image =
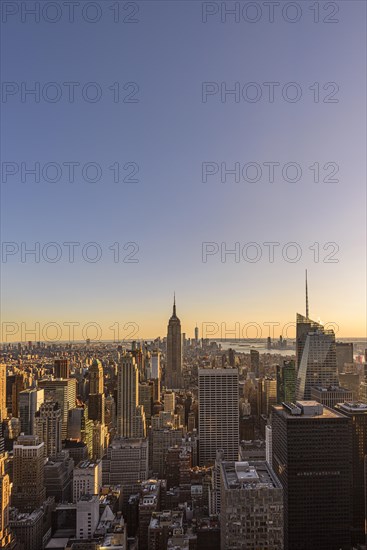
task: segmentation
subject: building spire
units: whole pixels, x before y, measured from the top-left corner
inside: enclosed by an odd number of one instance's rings
[[[307,272],[307,268],[306,270],[305,288],[306,292],[306,319],[309,319],[309,310],[308,293],[308,289]]]
[[[176,316],[176,306],[175,297],[175,293],[174,291],[174,295],[173,310],[173,316]]]

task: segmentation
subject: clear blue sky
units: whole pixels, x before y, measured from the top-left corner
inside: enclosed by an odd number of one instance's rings
[[[22,13],[7,16],[2,26],[2,81],[31,85],[56,82],[62,90],[61,100],[54,103],[14,94],[3,97],[2,161],[19,164],[79,162],[74,183],[69,181],[66,166],[59,182],[34,181],[30,175],[22,183],[20,173],[2,180],[2,241],[28,243],[98,242],[103,253],[99,263],[87,263],[77,248],[75,262],[69,264],[66,247],[58,263],[23,261],[19,252],[2,263],[2,319],[16,322],[97,321],[107,330],[102,336],[110,338],[109,325],[131,321],[138,323],[141,337],[164,335],[174,289],[184,330],[191,336],[195,322],[238,323],[294,320],[296,310],[304,311],[304,269],[309,269],[311,314],[321,320],[338,322],[341,336],[365,335],[365,287],[366,15],[366,4],[361,1],[338,2],[337,23],[313,22],[312,2],[298,2],[303,14],[297,23],[288,23],[276,10],[274,23],[269,23],[264,1],[259,23],[220,21],[220,12],[203,23],[201,1],[139,1],[138,23],[113,22],[112,2],[102,0],[100,21],[93,24],[83,20],[77,7],[73,24],[63,4],[59,22],[33,21],[30,15],[21,23]],[[255,162],[298,162],[304,174],[298,183],[287,182],[277,173],[274,183],[268,183],[265,168],[261,182],[221,183],[218,174],[202,183],[202,163],[208,161],[227,164]],[[235,262],[231,255],[222,263],[219,253],[202,262],[202,242],[227,243],[228,247],[257,241],[265,254],[258,263]],[[256,103],[220,99],[220,92],[202,101],[202,82],[225,82],[229,88],[255,81],[262,86],[263,98]],[[268,261],[262,242],[298,242],[303,252],[300,262],[285,262],[278,248],[273,264]],[[321,167],[329,161],[339,165],[339,183],[314,183],[310,166],[319,161]],[[114,263],[110,245],[137,242],[139,263]],[[114,103],[111,84],[138,83],[137,103]],[[137,183],[114,183],[111,164],[138,163]],[[87,82],[97,82],[102,91],[102,99],[94,104],[83,100],[80,90]],[[89,162],[99,163],[103,178],[94,184],[83,180],[80,167]],[[300,102],[284,101],[280,91],[287,82],[297,82],[303,92]],[[334,241],[339,245],[338,263],[324,263],[323,244]],[[324,83],[337,82],[336,104],[322,101],[334,88],[323,89]],[[273,103],[267,102],[265,82],[279,82]],[[79,82],[73,103],[69,103],[64,82]],[[309,86],[320,82],[321,102],[315,103]],[[317,264],[308,246],[320,242],[321,258]],[[334,17],[325,2],[320,2],[320,18]],[[122,19],[135,9],[120,1]]]

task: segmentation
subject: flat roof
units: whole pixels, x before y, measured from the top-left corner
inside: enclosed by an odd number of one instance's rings
[[[239,489],[248,490],[262,488],[281,488],[279,481],[277,479],[265,461],[249,461],[235,462],[223,461],[221,464],[221,469],[226,489],[238,490]]]

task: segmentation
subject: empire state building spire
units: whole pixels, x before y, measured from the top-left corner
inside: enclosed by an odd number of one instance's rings
[[[167,331],[167,350],[166,381],[166,387],[173,389],[178,389],[182,387],[182,353],[181,330],[181,324],[179,319],[176,314],[176,308],[175,295],[174,293],[173,313],[169,321]]]

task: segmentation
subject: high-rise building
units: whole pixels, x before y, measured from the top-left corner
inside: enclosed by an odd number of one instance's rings
[[[82,495],[89,494],[94,495],[98,495],[102,486],[102,463],[100,460],[94,461],[87,460],[81,462],[74,468],[73,475],[73,501],[78,502]]]
[[[199,461],[201,465],[214,464],[217,450],[224,449],[224,460],[237,460],[239,451],[239,387],[238,368],[199,368],[198,372],[199,422]]]
[[[130,353],[123,357],[118,369],[118,376],[117,389],[118,393],[117,406],[117,429],[118,433],[121,437],[134,438],[145,437],[146,430],[145,421],[145,416],[143,406],[139,404],[139,372],[135,359]]]
[[[352,391],[342,387],[338,386],[330,386],[326,387],[318,386],[311,386],[311,400],[317,401],[319,403],[330,408],[334,408],[336,404],[341,403],[354,401],[353,393]]]
[[[296,399],[303,400],[308,400],[311,396],[311,387],[317,385],[327,386],[330,385],[338,385],[338,381],[336,361],[335,333],[331,330],[325,330],[323,326],[302,316],[303,315],[297,314],[296,356],[297,362]]]
[[[195,335],[195,343],[198,344],[199,338],[199,328],[196,326],[198,325],[196,325],[194,333]]]
[[[262,391],[261,393],[263,402],[262,405],[262,413],[269,417],[271,410],[272,406],[277,403],[277,380],[269,376],[264,377],[266,378],[260,380],[258,383],[262,385]]]
[[[77,501],[76,508],[76,537],[81,540],[86,539],[92,539],[93,535],[97,528],[99,521],[99,496],[97,495],[87,494],[89,495],[84,495]]]
[[[54,497],[56,502],[72,502],[72,485],[74,461],[69,455],[69,451],[63,451],[45,463],[44,474],[44,479],[47,497]]]
[[[335,410],[350,420],[350,424],[352,433],[352,520],[352,544],[365,543],[365,525],[367,525],[367,511],[365,507],[366,489],[367,485],[365,475],[365,458],[367,455],[367,405],[362,403],[350,403],[346,402],[335,405]]]
[[[256,378],[259,378],[260,374],[259,372],[260,368],[260,355],[258,351],[254,349],[251,349],[250,352],[251,372],[255,373]]]
[[[337,369],[338,373],[345,372],[345,365],[352,365],[354,360],[353,355],[353,343],[336,342],[336,357]]]
[[[36,413],[39,409],[41,405],[44,401],[44,390],[42,389],[33,388],[24,390],[19,393],[19,400],[18,407],[21,426],[21,431],[26,435],[34,435],[35,417]]]
[[[6,395],[6,366],[4,363],[0,363],[0,422],[6,419],[7,417]]]
[[[39,438],[39,440],[45,444],[45,457],[51,457],[56,456],[61,450],[61,439],[62,421],[61,410],[58,404],[52,401],[46,401],[40,406],[39,411],[36,412],[35,417],[35,427],[34,432]]]
[[[179,319],[176,314],[176,304],[174,298],[173,313],[169,320],[167,332],[167,356],[166,375],[165,384],[167,388],[177,389],[182,387],[182,351],[181,328],[181,324]]]
[[[125,505],[131,495],[139,491],[140,482],[148,479],[148,441],[145,439],[129,439],[117,437],[111,443],[108,447],[102,461],[102,479],[103,485],[122,485],[124,488],[123,495]]]
[[[270,467],[266,462],[229,462],[223,461],[221,466],[220,520],[221,530],[221,549],[236,549],[240,550],[266,548],[270,550],[283,550],[283,492],[281,484]]]
[[[56,358],[54,362],[54,376],[55,378],[66,379],[70,377],[69,361],[68,359],[63,357],[64,358]]]
[[[88,370],[89,381],[90,387],[89,385],[89,390],[90,394],[102,394],[104,391],[104,378],[103,369],[102,365],[100,361],[94,358],[91,365]]]
[[[62,438],[63,440],[67,438],[68,411],[75,407],[76,399],[76,386],[77,382],[75,378],[67,379],[45,379],[39,381],[39,387],[45,391],[45,399],[50,399],[53,401],[58,403],[62,412]]]
[[[175,409],[175,393],[172,391],[166,391],[163,396],[164,410],[166,412],[170,412],[174,413]]]
[[[3,453],[0,456],[0,547],[6,550],[13,548],[13,538],[10,530],[9,523],[10,493],[11,493],[9,476],[6,472],[5,465],[7,458],[7,454]]]
[[[38,436],[26,435],[20,435],[13,447],[13,476],[12,505],[22,511],[27,512],[31,512],[42,505],[46,497],[46,493],[44,485],[44,462],[45,456],[44,443],[40,441]]]
[[[276,369],[277,383],[277,403],[279,404],[283,402],[293,402],[295,399],[296,377],[296,371],[295,362],[292,360],[285,360],[282,366],[277,365]]]
[[[273,407],[272,416],[272,463],[274,471],[282,485],[284,493],[284,550],[309,550],[315,548],[322,550],[350,549],[350,518],[351,444],[349,420],[341,414],[326,408],[314,401],[297,401],[296,404],[285,404]]]

